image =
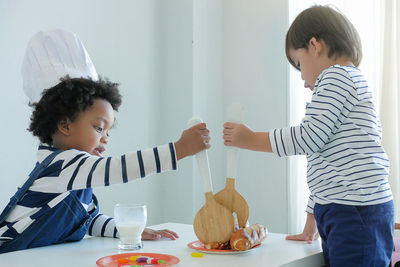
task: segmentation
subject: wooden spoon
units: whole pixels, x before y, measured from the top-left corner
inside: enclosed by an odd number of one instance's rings
[[[232,212],[236,212],[238,223],[240,228],[245,227],[249,216],[249,210],[248,205],[246,201],[235,189],[235,179],[237,175],[238,148],[234,147],[226,147],[227,151],[227,172],[226,185],[224,189],[217,193],[214,197],[216,201],[227,208]],[[228,107],[227,114],[227,120],[231,122],[238,123],[242,123],[243,109],[240,103],[233,103]]]
[[[193,225],[195,233],[199,240],[204,244],[211,242],[219,242],[223,243],[229,241],[234,229],[234,219],[232,213],[226,208],[217,202],[214,198],[212,191],[211,177],[210,173],[207,150],[203,150],[195,155],[197,160],[198,165],[203,184],[203,188],[205,193],[206,202],[196,214]],[[188,123],[190,127],[201,122],[200,118],[192,118]]]

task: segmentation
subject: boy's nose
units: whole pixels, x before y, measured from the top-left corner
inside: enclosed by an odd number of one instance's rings
[[[105,135],[103,135],[101,139],[100,138],[101,143],[106,144],[108,143],[108,137]]]

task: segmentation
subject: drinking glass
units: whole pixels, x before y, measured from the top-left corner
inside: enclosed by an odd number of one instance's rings
[[[147,218],[147,209],[145,205],[137,204],[116,204],[114,208],[114,217],[117,229],[119,233],[120,237],[118,248],[125,250],[136,250],[142,248],[143,246],[141,239],[141,236],[146,224]]]

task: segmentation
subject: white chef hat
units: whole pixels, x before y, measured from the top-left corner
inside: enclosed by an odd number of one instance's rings
[[[60,29],[41,31],[35,34],[29,42],[26,50],[22,65],[23,88],[31,103],[38,102],[42,95],[43,90],[57,85],[60,81],[60,79],[68,74],[72,78],[86,78],[90,77],[94,80],[98,80],[98,75],[94,66],[84,46],[77,35],[72,32]]]

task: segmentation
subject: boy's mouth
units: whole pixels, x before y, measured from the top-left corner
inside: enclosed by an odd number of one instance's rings
[[[94,149],[94,154],[100,157],[102,157],[102,153],[106,150],[105,149],[104,147],[98,147]]]

